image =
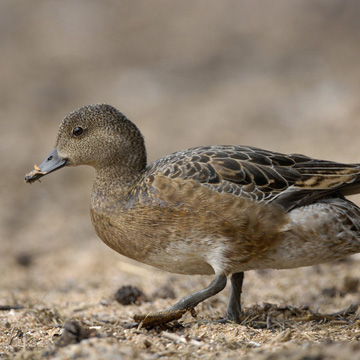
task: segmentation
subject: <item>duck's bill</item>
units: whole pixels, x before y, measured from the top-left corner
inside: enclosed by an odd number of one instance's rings
[[[67,161],[66,159],[63,159],[59,157],[57,150],[57,148],[55,148],[48,156],[45,161],[38,166],[34,164],[34,170],[25,175],[25,182],[30,183],[31,183],[39,179],[43,176],[48,174],[66,165]]]

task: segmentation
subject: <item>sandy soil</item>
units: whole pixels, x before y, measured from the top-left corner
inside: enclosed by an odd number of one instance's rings
[[[359,162],[360,32],[360,3],[356,1],[231,1],[201,0],[167,1],[105,1],[5,0],[0,2],[0,147],[2,175],[0,179],[0,358],[111,359],[195,358],[250,359],[359,359],[360,313],[356,306],[359,301],[359,256],[337,263],[287,271],[254,271],[246,274],[243,299],[244,317],[242,325],[212,323],[224,314],[229,293],[228,289],[197,307],[197,319],[188,314],[177,323],[152,329],[124,329],[123,324],[131,321],[133,315],[165,308],[177,300],[164,296],[174,294],[176,299],[205,286],[211,281],[211,277],[188,277],[165,273],[128,260],[108,249],[95,235],[90,223],[88,207],[93,171],[85,168],[65,169],[31,186],[23,183],[24,176],[52,150],[58,125],[67,112],[86,104],[106,102],[116,106],[138,125],[145,136],[150,160],[186,147],[210,144],[246,144],[284,152],[294,152],[346,162]],[[143,291],[149,301],[124,306],[115,301],[115,292],[124,285],[132,285]]]

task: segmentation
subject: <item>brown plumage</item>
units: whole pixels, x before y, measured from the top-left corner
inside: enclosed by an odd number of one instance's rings
[[[276,268],[281,269],[305,266],[342,258],[360,251],[360,209],[343,196],[360,191],[360,166],[356,164],[349,165],[315,159],[302,155],[285,155],[247,146],[203,146],[174,153],[147,165],[144,140],[136,126],[121,113],[108,104],[85,106],[69,114],[60,125],[56,147],[42,164],[26,176],[26,181],[31,182],[61,167],[68,165],[92,165],[96,170],[91,199],[91,219],[98,236],[109,246],[123,255],[167,271],[184,274],[215,274],[216,278],[209,287],[184,298],[166,311],[144,316],[137,316],[136,320],[149,326],[177,319],[186,311],[194,308],[198,303],[222,290],[226,284],[226,277],[231,274],[232,288],[226,318],[238,322],[240,314],[240,299],[243,271],[264,268]]]

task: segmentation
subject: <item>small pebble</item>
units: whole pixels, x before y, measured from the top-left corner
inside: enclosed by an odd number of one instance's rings
[[[354,293],[358,291],[359,282],[359,278],[348,276],[346,276],[344,280],[344,291],[347,293]]]
[[[33,263],[33,259],[32,257],[29,253],[23,252],[15,256],[15,259],[18,265],[25,267],[30,267]]]
[[[140,304],[144,302],[147,302],[148,300],[145,294],[139,289],[133,286],[122,286],[115,294],[115,298],[119,303],[123,305]]]

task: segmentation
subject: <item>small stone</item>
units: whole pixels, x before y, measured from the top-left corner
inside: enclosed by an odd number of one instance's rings
[[[148,301],[148,300],[145,294],[139,289],[133,286],[122,286],[115,294],[115,298],[119,303],[123,305],[138,304]]]
[[[82,340],[97,336],[98,336],[97,331],[81,325],[78,321],[65,321],[63,333],[60,338],[55,345],[62,347],[72,344],[80,343]]]
[[[24,267],[28,267],[32,265],[33,264],[33,260],[32,256],[29,253],[23,252],[21,253],[20,253],[15,257],[17,264]]]
[[[326,296],[327,297],[333,298],[339,293],[338,289],[334,286],[333,287],[325,288],[322,290],[322,295]]]
[[[344,285],[343,285],[345,293],[354,293],[358,291],[359,282],[359,278],[348,276],[346,276],[344,280]]]

